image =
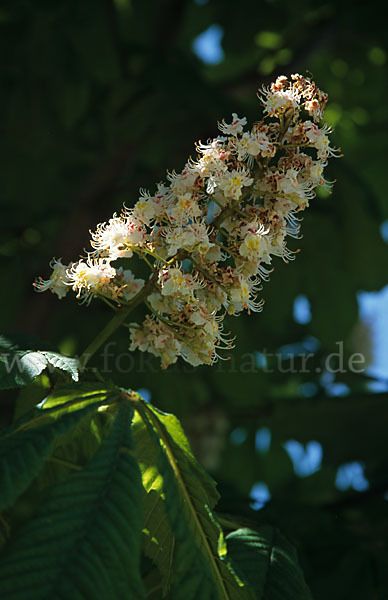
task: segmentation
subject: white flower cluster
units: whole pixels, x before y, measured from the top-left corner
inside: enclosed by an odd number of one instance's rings
[[[282,75],[268,89],[263,88],[259,96],[264,107],[265,119],[254,124],[251,130],[245,131],[246,119],[233,114],[231,123],[221,122],[219,128],[222,134],[206,144],[197,143],[197,160],[190,159],[180,173],[168,173],[168,183],[159,183],[154,195],[143,189],[137,204],[99,226],[91,235],[92,252],[85,258],[65,266],[55,259],[51,264],[53,271],[49,281],[37,280],[34,285],[38,291],[50,290],[62,298],[71,289],[85,302],[98,295],[117,308],[142,299],[149,312],[142,324],[131,323],[131,350],[147,351],[161,358],[162,366],[167,367],[181,356],[192,365],[211,364],[219,358],[221,349],[232,347],[231,340],[223,334],[222,322],[226,314],[236,315],[243,311],[260,311],[264,302],[257,297],[263,281],[268,281],[273,256],[282,257],[287,263],[296,253],[286,247],[286,236],[298,237],[300,226],[297,214],[308,206],[316,187],[329,185],[322,175],[329,157],[340,155],[329,144],[330,127],[320,124],[327,98],[310,80],[294,74],[290,79]],[[151,272],[149,282],[135,278],[131,271],[111,266],[117,258],[132,259],[134,254],[145,260]]]

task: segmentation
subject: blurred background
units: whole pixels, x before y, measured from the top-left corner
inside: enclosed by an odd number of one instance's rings
[[[75,260],[89,244],[89,231],[121,208],[136,203],[140,186],[152,190],[168,170],[179,170],[194,152],[194,142],[217,136],[217,121],[236,112],[251,123],[261,117],[256,91],[281,74],[299,73],[310,76],[330,97],[325,119],[335,127],[334,144],[340,146],[345,158],[330,161],[326,176],[335,182],[331,196],[322,188],[303,218],[303,238],[289,244],[302,250],[288,266],[280,261],[264,289],[265,307],[262,314],[229,319],[228,325],[238,336],[231,360],[195,370],[182,362],[163,372],[152,357],[129,353],[127,332],[118,332],[107,347],[91,363],[119,385],[137,390],[163,410],[173,412],[182,420],[196,454],[220,484],[220,511],[248,523],[268,521],[280,527],[296,546],[315,599],[379,599],[388,598],[388,434],[388,208],[385,146],[388,132],[386,20],[380,2],[303,0],[232,1],[220,0],[3,0],[0,7],[1,205],[1,330],[6,333],[25,332],[49,341],[65,355],[80,354],[110,317],[109,308],[94,301],[88,309],[69,297],[60,301],[50,294],[34,294],[31,283],[38,275],[48,278],[51,257]]]

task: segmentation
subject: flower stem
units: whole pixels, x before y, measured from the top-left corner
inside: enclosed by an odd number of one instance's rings
[[[157,277],[157,273],[154,273],[153,275],[145,285],[134,297],[129,303],[120,308],[106,326],[89,345],[82,354],[79,359],[81,369],[85,367],[88,361],[105,342],[122,324],[126,319],[130,312],[145,300],[145,299],[151,292],[155,284]]]
[[[150,304],[146,301],[145,303],[150,312],[155,315],[157,319],[169,327],[173,328],[173,327],[186,329],[193,330],[197,327],[196,326],[195,324],[190,325],[182,323],[172,321],[162,315],[156,310],[154,310]]]
[[[226,294],[228,298],[230,298],[230,294],[228,289],[225,287],[213,276],[205,269],[201,267],[193,257],[188,258],[190,259],[193,264],[194,267],[200,272],[204,275],[204,277],[208,279],[214,283],[222,289]]]
[[[145,247],[141,247],[141,251],[142,251],[148,254],[160,262],[164,264],[169,264],[170,261],[166,261],[165,259],[161,257],[156,253],[155,252],[150,250]]]
[[[231,256],[232,256],[239,259],[241,257],[235,253],[225,246],[220,242],[218,240],[214,239],[214,243],[226,252]]]
[[[133,247],[132,250],[134,252],[144,260],[147,264],[153,273],[155,271],[155,267],[154,266],[147,258],[143,253],[143,252],[135,247]]]
[[[209,224],[214,228],[217,229],[222,223],[224,221],[230,216],[233,214],[233,209],[230,207],[225,207],[214,220],[214,221]]]

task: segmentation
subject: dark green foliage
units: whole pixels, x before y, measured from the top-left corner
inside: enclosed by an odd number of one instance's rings
[[[41,408],[30,409],[9,427],[3,429],[0,441],[1,474],[0,481],[0,597],[5,600],[84,599],[140,599],[148,596],[190,600],[253,599],[260,581],[267,587],[265,574],[252,577],[251,561],[262,561],[263,546],[249,547],[249,561],[241,559],[241,545],[247,541],[239,539],[232,557],[240,574],[236,574],[229,557],[221,526],[212,510],[219,497],[214,483],[193,456],[190,446],[176,417],[159,411],[132,393],[91,383],[58,383]],[[289,571],[275,571],[276,580],[290,586],[289,600],[300,600],[300,588],[292,588]],[[141,546],[158,570],[149,570],[143,581],[140,566]],[[298,574],[297,559],[288,546],[287,565]],[[137,416],[132,427],[134,409]]]
[[[221,528],[211,510],[216,495],[214,485],[209,480],[208,476],[195,461],[178,422],[174,416],[161,413],[152,407],[144,406],[139,413],[145,428],[143,435],[148,435],[148,445],[154,445],[153,458],[149,465],[142,467],[143,478],[149,481],[148,471],[157,465],[161,476],[159,490],[155,485],[152,489],[164,495],[158,499],[164,504],[171,528],[170,536],[175,536],[174,558],[171,567],[171,594],[173,598],[191,600],[202,598],[206,600],[252,598],[251,593],[236,576],[228,561],[226,549]],[[160,569],[164,566],[153,552]],[[140,461],[145,456],[140,453]]]
[[[294,547],[275,529],[269,526],[262,526],[256,530],[241,529],[229,534],[226,539],[228,549],[233,563],[241,575],[254,588],[257,600],[289,600],[296,598],[303,600],[312,600],[312,596],[305,583],[302,570],[298,564],[298,559]]]
[[[15,334],[11,335],[0,335],[0,389],[7,389],[20,387],[24,387],[30,383],[47,368],[52,372],[58,369],[69,374],[74,381],[78,381],[79,377],[79,364],[77,359],[65,356],[53,351],[49,345],[35,336],[31,336],[20,334]]]
[[[53,421],[44,415],[44,410],[36,411],[34,418],[27,425],[24,418],[19,428],[17,422],[11,431],[5,430],[0,437],[0,512],[12,505],[25,490],[42,468],[45,461],[52,449],[58,436],[64,435],[97,406],[93,404],[81,410],[64,415]],[[47,422],[41,426],[38,424],[42,420]]]
[[[16,533],[8,545],[0,563],[0,590],[2,599],[9,599],[80,598],[95,598],[103,600],[107,598],[128,599],[145,597],[139,572],[140,556],[140,530],[142,522],[140,488],[140,472],[131,452],[130,424],[133,413],[127,401],[123,401],[119,409],[111,430],[93,459],[78,473],[73,474],[50,489],[35,517]]]
[[[62,370],[68,373],[74,381],[77,381],[79,376],[79,365],[76,359],[63,356],[57,353],[44,351],[37,352],[21,350],[14,351],[3,352],[0,356],[0,389],[6,389],[26,386],[30,383],[48,367]]]

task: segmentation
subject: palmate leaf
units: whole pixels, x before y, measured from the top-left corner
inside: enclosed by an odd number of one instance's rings
[[[0,562],[0,597],[4,600],[88,599],[99,600],[144,599],[144,588],[139,574],[140,550],[140,534],[142,525],[141,502],[141,480],[138,466],[131,453],[133,446],[130,433],[132,411],[128,402],[123,400],[110,432],[93,458],[83,470],[72,475],[55,485],[35,517],[18,531],[3,551]]]
[[[52,416],[81,409],[91,403],[104,400],[108,403],[112,402],[114,397],[118,398],[118,391],[113,387],[105,386],[98,382],[71,382],[67,383],[59,381],[53,388],[48,377],[41,375],[28,385],[22,388],[17,398],[14,411],[14,419],[28,419],[29,415],[33,415],[34,411],[38,405],[43,406],[44,410],[50,409]],[[55,411],[55,407],[58,407],[58,411]]]
[[[0,352],[0,389],[10,389],[19,387],[23,387],[29,384],[47,368],[51,366],[52,368],[59,369],[69,374],[74,381],[78,381],[79,377],[79,364],[77,359],[67,357],[55,352],[43,351],[17,350],[9,350]]]
[[[162,585],[165,593],[169,588],[171,583],[175,538],[167,517],[163,489],[163,479],[157,467],[159,449],[157,445],[150,442],[149,433],[140,415],[135,415],[133,423],[133,434],[136,450],[136,456],[142,470],[145,495],[144,549],[146,553],[157,565],[162,578]],[[175,416],[157,411],[157,416],[163,424],[171,437],[171,442],[175,447],[175,454],[182,454],[182,462],[186,461],[190,466],[191,470],[201,483],[208,504],[212,509],[218,500],[219,496],[214,483],[194,457],[186,437],[178,420]]]
[[[87,415],[93,415],[98,416],[97,408],[103,404],[108,404],[118,399],[118,391],[112,388],[104,387],[99,384],[86,382],[81,384],[58,384],[45,399],[43,407],[35,407],[21,411],[21,416],[8,427],[0,430],[0,459],[3,465],[0,475],[0,505],[3,509],[4,496],[5,482],[9,472],[15,472],[15,480],[22,480],[25,474],[31,470],[29,482],[36,475],[52,448],[64,444],[83,423]],[[32,384],[23,390],[31,390]],[[36,399],[37,393],[31,394]],[[41,383],[36,382],[38,389]],[[27,406],[29,399],[25,398]],[[25,460],[27,465],[22,465]],[[84,441],[78,440],[78,444]],[[70,414],[64,418],[66,413]]]
[[[108,403],[115,399],[119,399],[119,393],[118,389],[112,386],[104,385],[98,382],[66,383],[61,382],[54,387],[45,401],[43,407],[46,410],[50,410],[51,413],[56,414],[56,408],[60,413],[64,412],[77,410],[89,404],[99,400]]]
[[[157,467],[158,451],[158,446],[150,440],[150,435],[140,416],[136,412],[133,420],[132,431],[135,448],[135,455],[142,473],[143,489],[144,522],[143,531],[143,548],[146,555],[150,557],[157,566],[161,577],[163,592],[167,591],[171,584],[172,568],[175,540],[167,515],[163,493],[163,479]]]
[[[294,547],[273,527],[265,525],[257,529],[240,529],[230,534],[226,538],[229,553],[239,573],[255,590],[257,600],[312,600],[311,594],[305,582]]]
[[[39,405],[40,405],[50,392],[51,387],[51,383],[49,379],[45,374],[42,374],[36,378],[28,385],[21,388],[15,402],[13,412],[13,417],[12,422],[19,419]]]
[[[175,455],[182,465],[188,468],[191,474],[201,482],[201,486],[206,496],[208,505],[213,509],[221,497],[217,490],[215,481],[209,475],[195,457],[191,449],[189,442],[178,419],[175,415],[165,413],[149,404],[149,408],[162,426],[164,432],[169,438],[171,447]]]
[[[36,377],[40,375],[47,366],[47,361],[43,355],[39,352],[23,351],[10,351],[0,353],[0,389],[10,389],[25,386],[32,382]]]
[[[73,381],[79,381],[79,371],[80,367],[78,359],[65,356],[55,352],[42,351],[41,354],[46,358],[47,362],[55,368],[59,369],[68,373],[71,377]]]
[[[45,488],[54,484],[60,478],[67,475],[70,469],[80,470],[94,455],[110,430],[117,411],[117,406],[120,401],[119,393],[115,388],[101,387],[101,383],[92,383],[84,382],[75,384],[57,384],[45,401],[43,407],[42,415],[48,414],[50,418],[69,413],[77,412],[91,405],[95,408],[88,413],[88,417],[80,421],[66,434],[57,437],[48,461],[35,482],[38,488]]]
[[[43,467],[46,459],[50,453],[58,436],[66,434],[88,415],[95,410],[98,404],[94,403],[76,412],[66,414],[48,423],[43,410],[37,410],[30,424],[23,419],[19,429],[17,423],[10,428],[4,429],[0,435],[0,512],[12,505],[25,490]],[[38,424],[43,417],[45,423],[40,426],[34,425],[34,421]]]
[[[149,442],[143,442],[142,447],[147,445],[152,448],[146,456],[140,455],[143,484],[148,492],[148,501],[145,515],[149,539],[147,549],[162,573],[165,594],[167,582],[163,570],[168,566],[172,584],[171,598],[189,600],[245,599],[254,597],[249,589],[243,585],[233,571],[227,560],[227,552],[221,529],[211,509],[218,496],[213,483],[194,458],[178,422],[175,418],[139,401],[137,407],[141,420],[135,424],[135,440],[137,444],[143,435]],[[168,516],[169,523],[160,524],[163,514]]]

